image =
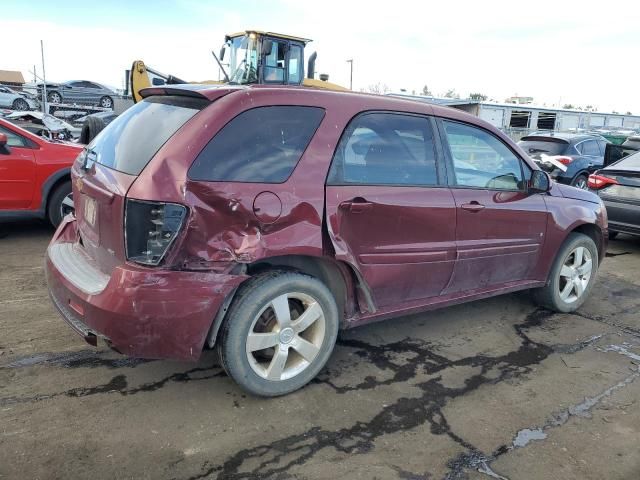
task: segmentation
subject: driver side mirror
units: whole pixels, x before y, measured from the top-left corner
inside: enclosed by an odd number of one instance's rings
[[[222,62],[223,58],[224,60],[225,50],[226,50],[225,45],[223,45],[220,50],[219,56],[219,60]]]
[[[528,189],[530,193],[544,193],[548,192],[551,188],[551,179],[549,175],[545,172],[541,170],[533,170],[529,183],[529,189]]]
[[[271,55],[273,46],[273,42],[271,40],[265,39],[262,44],[262,54],[263,56],[267,56]]]

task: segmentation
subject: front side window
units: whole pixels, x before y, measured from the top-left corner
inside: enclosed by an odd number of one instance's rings
[[[27,147],[27,140],[23,137],[14,133],[7,129],[0,126],[0,133],[7,135],[7,146],[12,147]]]
[[[290,176],[315,133],[324,115],[324,110],[316,107],[290,106],[271,106],[251,109],[238,115],[222,128],[209,142],[193,163],[189,171],[189,178],[193,180],[269,183],[282,183]]]
[[[472,187],[496,190],[519,190],[524,187],[521,160],[499,139],[482,129],[468,125],[455,122],[443,121],[453,164],[456,185],[466,187]]]
[[[352,121],[345,131],[336,150],[327,182],[333,185],[353,184],[374,185],[437,185],[438,181],[433,135],[430,119],[422,117],[391,113],[373,113],[361,115]]]

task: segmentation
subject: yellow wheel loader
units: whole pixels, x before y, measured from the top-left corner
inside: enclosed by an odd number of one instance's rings
[[[134,102],[141,101],[140,90],[148,87],[169,84],[193,83],[214,84],[253,84],[300,85],[318,88],[342,91],[349,90],[341,86],[328,82],[328,76],[320,74],[320,80],[315,79],[315,52],[309,57],[305,77],[304,58],[304,47],[312,40],[303,38],[269,32],[248,30],[226,36],[218,57],[212,52],[224,76],[224,80],[214,81],[187,82],[172,75],[165,75],[147,66],[140,59],[134,62],[130,71],[129,78],[131,92]],[[227,70],[222,62],[228,57]]]

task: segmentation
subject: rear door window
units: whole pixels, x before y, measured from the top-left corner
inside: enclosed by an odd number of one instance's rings
[[[121,114],[101,131],[98,135],[87,147],[88,160],[93,161],[110,168],[132,175],[139,175],[144,168],[154,155],[171,136],[200,110],[210,103],[206,100],[188,97],[166,96],[157,96],[148,98],[136,104]]]
[[[290,176],[303,154],[321,122],[324,115],[324,108],[301,106],[270,106],[255,108],[244,112],[235,117],[216,134],[198,156],[189,170],[189,178],[193,180],[210,181],[226,181],[260,183],[282,183]]]
[[[456,185],[466,187],[483,188],[493,190],[520,190],[524,187],[521,160],[500,140],[488,132],[479,128],[457,122],[443,121],[454,169]]]
[[[393,113],[368,113],[358,117],[350,123],[340,141],[334,157],[327,181],[328,185],[347,185],[351,184],[400,186],[407,185],[438,185],[438,179],[431,121],[427,118]]]

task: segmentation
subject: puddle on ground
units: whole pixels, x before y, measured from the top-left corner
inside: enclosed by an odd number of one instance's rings
[[[513,442],[513,448],[521,448],[527,446],[531,441],[540,440],[544,440],[547,436],[541,428],[534,429],[530,429],[526,428],[518,432]]]

